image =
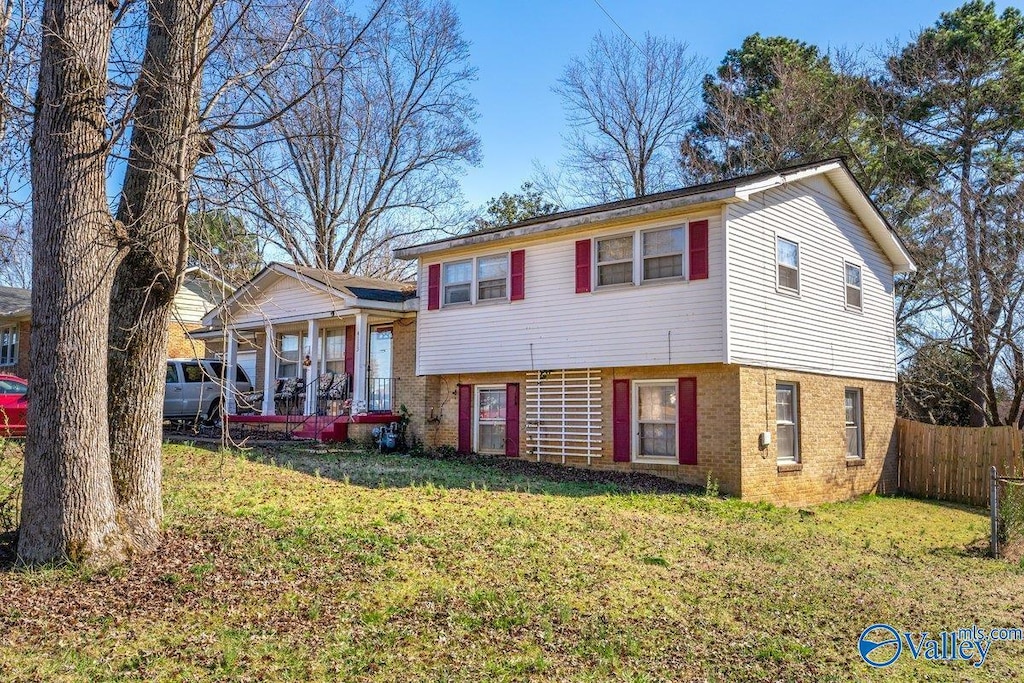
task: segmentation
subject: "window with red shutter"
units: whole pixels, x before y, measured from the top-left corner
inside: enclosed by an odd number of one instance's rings
[[[506,398],[505,455],[511,457],[518,457],[520,453],[520,420],[519,416],[520,410],[520,385],[516,383],[507,383],[506,388]]]
[[[440,288],[441,268],[441,264],[431,264],[428,268],[428,310],[436,310],[440,308]]]
[[[689,229],[689,280],[707,279],[709,275],[709,263],[708,220],[690,222]]]
[[[591,240],[587,239],[577,241],[575,245],[575,275],[576,293],[587,293],[591,291]]]
[[[350,386],[353,381],[355,366],[355,336],[356,329],[354,325],[350,325],[345,327],[345,336],[344,359],[345,372],[349,377]]]
[[[472,385],[460,384],[458,387],[458,441],[457,448],[459,453],[467,453],[472,452],[473,407],[474,409],[473,390]]]
[[[613,383],[613,461],[618,462],[629,462],[631,458],[631,423],[630,380],[626,379],[615,379]]]
[[[511,295],[510,297],[512,301],[523,300],[525,297],[525,250],[516,250],[511,252],[510,260],[511,286]]]
[[[697,378],[679,378],[678,383],[678,446],[679,464],[697,465]]]

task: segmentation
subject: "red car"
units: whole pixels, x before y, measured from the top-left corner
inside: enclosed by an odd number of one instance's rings
[[[24,436],[26,432],[27,397],[28,387],[27,381],[14,375],[0,374],[0,436]]]

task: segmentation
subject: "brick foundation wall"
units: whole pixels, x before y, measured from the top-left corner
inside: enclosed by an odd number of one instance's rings
[[[397,414],[403,404],[410,415],[406,436],[409,441],[423,442],[426,436],[426,422],[428,417],[427,398],[428,377],[416,375],[416,318],[396,320],[393,327],[392,360],[392,373],[394,380],[393,411]]]
[[[589,465],[584,457],[568,457],[566,463],[573,466],[649,473],[684,482],[701,485],[706,483],[709,473],[724,493],[738,494],[740,490],[739,395],[739,369],[733,366],[717,365],[678,365],[638,368],[606,368],[601,370],[602,418],[602,445],[600,457],[592,459]],[[698,445],[698,461],[696,465],[629,463],[614,463],[612,448],[612,388],[614,379],[676,379],[680,377],[697,377]],[[455,446],[458,438],[458,405],[457,388],[459,384],[502,384],[517,382],[521,384],[520,447],[521,457],[532,458],[527,447],[526,373],[489,373],[441,376],[432,378],[427,397],[427,444],[433,446]],[[553,462],[561,462],[561,458],[545,458]]]
[[[895,383],[745,367],[740,369],[742,462],[741,495],[745,500],[762,501],[794,506],[842,500],[866,493],[892,493],[896,487],[895,406]],[[777,459],[777,437],[775,421],[775,384],[778,380],[798,384],[800,466],[781,472]],[[861,389],[863,393],[863,461],[846,460],[844,390],[849,387]],[[772,444],[764,450],[759,448],[759,434],[766,429],[772,433]]]

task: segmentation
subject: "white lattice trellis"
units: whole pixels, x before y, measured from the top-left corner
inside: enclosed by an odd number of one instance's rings
[[[599,370],[561,370],[534,372],[527,375],[526,392],[527,442],[529,450],[539,461],[546,457],[560,457],[563,463],[570,457],[595,458],[601,456],[601,379]]]

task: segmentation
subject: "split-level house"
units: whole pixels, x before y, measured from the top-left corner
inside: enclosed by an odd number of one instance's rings
[[[433,445],[582,466],[646,472],[700,485],[712,479],[722,491],[748,499],[805,504],[894,489],[895,356],[894,275],[915,270],[910,254],[841,160],[830,160],[566,212],[397,250],[398,257],[418,260],[416,373],[424,377],[424,437]]]

